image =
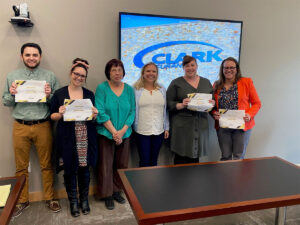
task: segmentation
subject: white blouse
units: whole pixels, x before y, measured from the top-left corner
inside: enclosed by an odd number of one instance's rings
[[[143,135],[158,135],[164,132],[164,127],[163,129],[164,123],[163,119],[164,113],[164,109],[165,101],[163,96],[161,92],[158,90],[149,91],[144,89],[141,94],[141,96],[138,103],[139,108],[139,112],[137,127],[136,132]]]

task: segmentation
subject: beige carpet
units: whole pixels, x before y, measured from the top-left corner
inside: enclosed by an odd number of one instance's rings
[[[72,217],[69,212],[69,202],[65,199],[60,200],[62,207],[62,211],[58,213],[53,213],[48,210],[43,202],[35,202],[18,217],[12,219],[10,225],[95,225],[136,225],[137,223],[128,203],[122,205],[115,203],[115,210],[107,210],[104,205],[104,201],[95,201],[93,197],[90,197],[90,201],[91,213],[88,215],[82,215],[76,218]],[[263,210],[229,215],[206,218],[196,220],[184,221],[173,223],[168,223],[168,225],[274,225],[275,217],[275,209],[271,209],[267,210]],[[286,225],[300,225],[300,205],[298,206],[292,206],[287,208],[287,214]]]

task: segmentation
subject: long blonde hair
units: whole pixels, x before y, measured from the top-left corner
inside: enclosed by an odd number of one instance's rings
[[[147,66],[152,65],[154,65],[156,67],[157,71],[157,76],[158,74],[158,68],[156,64],[152,62],[148,62],[150,63],[145,64],[142,69],[141,72],[140,78],[133,84],[135,85],[133,85],[135,89],[140,90],[138,89],[144,88],[144,80],[143,75]],[[161,88],[161,86],[157,83],[158,75],[156,79],[154,82],[154,87],[156,90]]]

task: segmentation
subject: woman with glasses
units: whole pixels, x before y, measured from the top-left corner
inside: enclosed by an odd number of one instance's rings
[[[166,89],[157,83],[158,75],[158,69],[157,65],[151,62],[144,65],[142,69],[140,78],[134,85],[136,105],[136,110],[134,126],[136,133],[136,138],[139,156],[140,158],[139,167],[156,166],[160,149],[164,139],[167,139],[169,135],[169,120],[166,108]]]
[[[261,103],[251,78],[242,77],[239,64],[236,59],[229,57],[221,63],[219,74],[219,78],[214,85],[214,97],[216,101],[216,109],[212,111],[213,116],[216,122],[216,126],[219,144],[222,153],[221,160],[243,159],[245,155],[248,142],[251,134],[251,130],[255,124],[254,117],[261,107]],[[245,129],[241,129],[219,128],[219,122],[220,116],[219,109],[236,110],[245,110],[245,118],[244,116],[245,125]]]
[[[198,66],[195,58],[191,56],[184,56],[182,64],[184,72],[184,76],[174,79],[169,86],[167,92],[167,103],[170,116],[170,138],[171,144],[170,149],[175,153],[174,164],[194,163],[199,162],[199,157],[206,155],[208,148],[208,112],[198,112],[187,109],[188,103],[190,102],[190,98],[188,98],[188,94],[197,93],[201,93],[212,94],[212,86],[209,80],[198,75],[197,72]],[[210,103],[214,104],[213,99]]]
[[[99,148],[98,171],[97,197],[103,199],[104,199],[106,208],[110,210],[114,209],[114,200],[121,204],[125,204],[125,200],[121,195],[121,191],[122,185],[117,173],[118,169],[128,168],[130,141],[129,139],[132,132],[132,126],[135,116],[135,106],[134,91],[132,87],[121,81],[125,75],[124,65],[119,59],[112,59],[106,64],[105,73],[108,80],[97,86],[95,97],[95,105],[99,112],[97,119],[99,126],[97,126]]]
[[[67,99],[73,100],[84,99],[90,99],[94,106],[94,94],[83,86],[86,82],[89,66],[87,60],[76,58],[70,71],[70,84],[56,91],[51,99],[51,106],[50,108],[52,120],[58,121],[56,129],[56,145],[57,151],[56,155],[57,161],[57,173],[62,169],[64,170],[64,181],[66,190],[70,204],[70,212],[73,217],[78,217],[80,214],[79,207],[83,214],[88,214],[90,210],[88,199],[90,177],[89,166],[95,166],[97,157],[97,136],[94,119],[96,118],[98,112],[96,108],[92,106],[92,116],[93,120],[89,121],[64,121],[63,117],[66,110],[65,101]],[[79,197],[80,203],[78,202],[77,193],[77,184],[79,189]]]

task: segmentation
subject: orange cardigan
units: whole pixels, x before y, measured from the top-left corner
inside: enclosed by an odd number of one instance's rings
[[[247,78],[243,77],[237,82],[238,92],[238,109],[241,110],[245,110],[245,113],[247,113],[251,116],[251,120],[250,121],[245,123],[245,127],[244,131],[246,131],[253,128],[255,124],[254,117],[257,113],[261,107],[261,102],[254,86],[251,78]],[[219,94],[220,90],[216,90],[214,93],[214,98],[216,103],[216,109],[213,111],[217,111],[219,110],[218,105]],[[219,125],[218,121],[215,121],[215,128],[218,129]]]

